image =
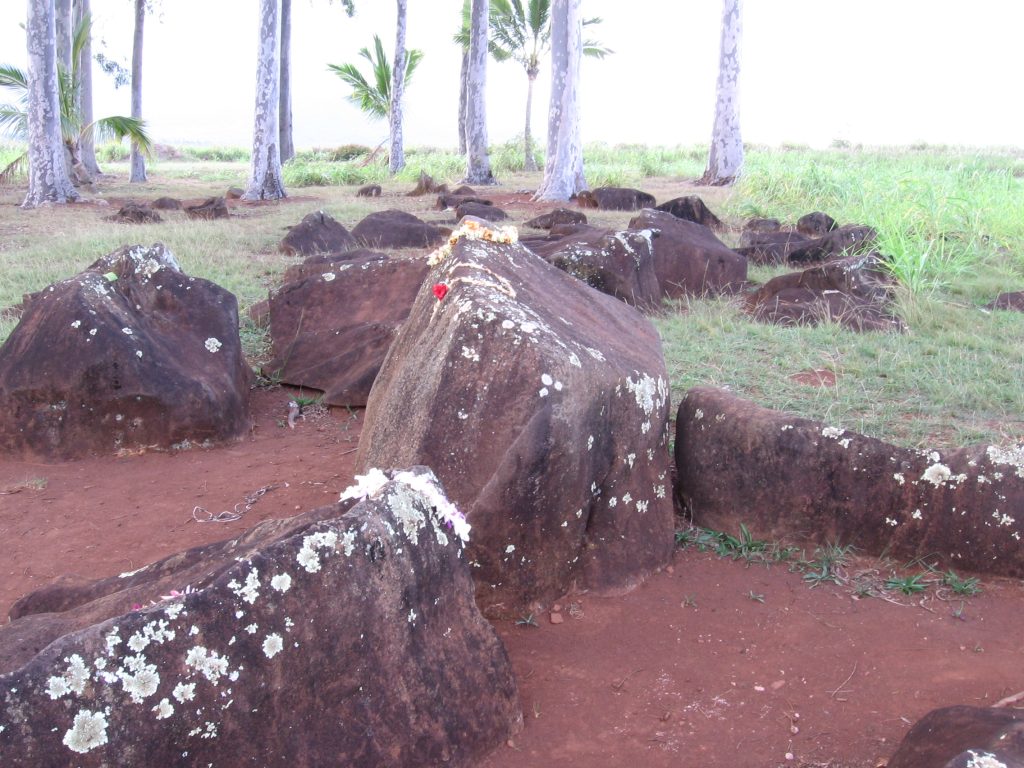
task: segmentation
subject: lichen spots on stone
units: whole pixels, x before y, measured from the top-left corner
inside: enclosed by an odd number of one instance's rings
[[[63,744],[76,753],[84,754],[97,747],[106,744],[108,740],[106,730],[108,724],[104,713],[82,710],[76,714],[72,726],[65,734],[63,738]]]
[[[265,639],[262,645],[262,649],[267,658],[271,659],[279,653],[283,648],[283,641],[281,637],[278,633],[270,633]]]

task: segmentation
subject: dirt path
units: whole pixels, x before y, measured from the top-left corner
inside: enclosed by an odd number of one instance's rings
[[[496,625],[517,672],[526,722],[524,731],[485,761],[481,768],[522,768],[546,765],[605,767],[819,766],[869,768],[890,754],[911,723],[932,708],[957,703],[987,705],[1024,687],[1024,584],[984,579],[984,593],[962,605],[930,598],[921,605],[894,605],[879,599],[856,599],[832,585],[811,590],[784,565],[751,567],[691,551],[678,553],[673,567],[624,597],[575,596],[560,606],[561,623],[553,624],[549,612],[534,618],[537,626],[509,622]],[[291,431],[284,423],[289,390],[255,392],[256,425],[249,439],[224,448],[49,464],[0,461],[0,608],[5,612],[16,598],[62,575],[92,578],[116,574],[193,545],[232,536],[263,519],[293,514],[331,501],[349,484],[363,413],[337,409],[308,418]],[[244,506],[261,489],[267,489],[236,522],[196,523],[195,506],[216,514]]]

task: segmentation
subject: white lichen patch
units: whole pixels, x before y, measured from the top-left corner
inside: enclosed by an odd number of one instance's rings
[[[830,426],[826,426],[821,432],[822,436],[837,440],[845,433],[845,429]]]
[[[160,679],[155,664],[143,664],[141,660],[134,664],[134,671],[119,670],[118,674],[124,690],[131,698],[134,703],[141,703],[146,698],[156,693]],[[133,658],[140,660],[144,657],[138,656]]]
[[[195,646],[186,654],[185,664],[204,676],[212,683],[217,684],[219,678],[227,674],[228,666],[228,659],[220,655],[215,651],[211,651],[201,646]]]
[[[510,554],[514,552],[516,547],[512,544],[508,544],[505,549],[505,554]]]
[[[364,475],[355,475],[356,483],[346,488],[339,497],[339,501],[350,499],[361,500],[375,496],[389,481],[387,476],[381,469],[372,468]]]
[[[287,573],[280,573],[271,578],[271,588],[279,592],[284,593],[290,589],[292,582],[291,576]]]
[[[539,396],[543,398],[543,397],[547,397],[549,394],[549,390],[545,387],[544,387],[539,390]]]
[[[467,359],[473,362],[479,362],[480,358],[479,353],[473,348],[466,346],[462,346],[462,356]]]
[[[648,508],[649,502],[645,500],[639,500],[636,504],[637,511],[641,513],[646,513]]]
[[[326,282],[330,282],[336,279],[335,273],[331,272],[327,272],[322,274],[322,279]]]
[[[51,699],[55,700],[70,693],[82,694],[89,679],[90,673],[81,656],[77,654],[64,658],[68,665],[62,675],[50,677],[47,686],[47,693]]]
[[[155,715],[157,720],[161,720],[166,719],[172,716],[174,712],[174,707],[167,698],[163,698],[159,703],[152,708],[152,711]]]
[[[911,517],[916,520],[921,520],[923,516],[921,510],[919,509],[914,509],[916,510],[912,513]]]
[[[664,499],[666,496],[666,488],[664,484],[659,484],[654,487],[655,494],[658,499]]]
[[[218,338],[210,337],[205,340],[204,346],[207,350],[212,353],[216,353],[222,347],[222,342],[217,339]]]
[[[1016,522],[1014,518],[1004,513],[1000,513],[997,509],[992,515],[992,518],[996,520],[998,526],[1009,526]]]
[[[631,377],[626,377],[626,388],[633,394],[637,404],[648,418],[656,411],[663,406],[667,397],[667,386],[664,380],[660,377],[656,379],[644,373],[639,375],[638,380],[634,382]]]
[[[75,320],[70,324],[72,328],[78,329],[81,325],[81,320]]]
[[[636,453],[629,453],[626,457],[626,463],[629,469],[633,469],[636,458]]]
[[[122,333],[129,336],[133,335],[133,330],[129,327],[124,327],[121,329]]]
[[[355,548],[355,542],[356,532],[354,529],[350,529],[342,534],[340,541],[343,553],[347,557],[351,556]]]
[[[950,469],[945,464],[937,463],[928,467],[922,475],[921,479],[930,483],[936,487],[940,487],[950,479],[951,475]]]
[[[595,436],[591,435],[588,437],[587,448],[588,452],[589,451],[593,449],[594,443],[594,437]]]
[[[898,525],[898,521],[892,518],[886,517],[885,522],[889,525],[894,527]]]
[[[249,604],[254,604],[259,594],[260,581],[257,569],[254,568],[247,574],[244,585],[239,585],[237,581],[233,580],[227,585],[234,593],[238,597],[245,602]]]
[[[1015,468],[1015,474],[1019,477],[1024,478],[1024,444],[1019,444],[1007,448],[991,445],[987,447],[986,452],[987,457],[993,465],[1003,465],[1010,466]]]
[[[897,483],[897,484],[901,486],[905,484],[905,478],[903,474],[899,473],[894,473],[893,478]]]
[[[703,419],[704,415],[704,411],[702,409],[698,408],[695,411],[694,416],[695,420],[699,420]]]
[[[65,734],[63,738],[63,744],[76,753],[84,754],[95,748],[107,744],[107,721],[104,713],[81,710],[76,714],[72,726]]]
[[[317,573],[321,568],[321,563],[318,555],[314,550],[304,546],[299,551],[296,556],[297,563],[308,573]]]
[[[622,496],[622,501],[624,505],[628,505],[633,501],[631,494],[627,492]]]
[[[262,649],[267,658],[272,658],[282,651],[283,647],[283,641],[281,637],[278,633],[272,633],[267,635],[262,645]]]
[[[979,751],[969,750],[970,756],[965,768],[1007,768],[1007,764],[998,758],[993,753],[985,751],[977,752]]]

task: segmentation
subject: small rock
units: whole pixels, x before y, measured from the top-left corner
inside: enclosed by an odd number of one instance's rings
[[[674,572],[674,568],[672,565],[668,565],[665,569],[665,571],[669,574],[673,574]]]
[[[550,617],[550,623],[554,625],[560,624],[564,622],[564,616],[560,613],[551,612]]]

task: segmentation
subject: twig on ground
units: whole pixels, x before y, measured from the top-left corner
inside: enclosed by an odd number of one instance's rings
[[[835,690],[831,691],[830,696],[831,698],[835,698],[837,695],[852,678],[857,670],[858,662],[855,662],[853,669],[849,675]]]

